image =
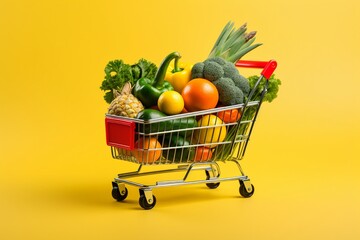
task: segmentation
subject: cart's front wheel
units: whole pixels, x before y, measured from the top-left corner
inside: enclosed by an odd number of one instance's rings
[[[141,194],[139,200],[139,204],[143,209],[148,210],[152,209],[156,204],[156,199],[154,195],[152,195],[152,201],[149,203],[145,195]]]
[[[128,195],[128,191],[126,187],[120,191],[119,186],[116,184],[118,183],[112,182],[112,196],[115,200],[120,201],[121,201],[125,200]]]
[[[251,188],[249,188],[247,189],[243,181],[240,181],[240,185],[239,190],[241,196],[245,198],[247,198],[251,197],[254,193],[254,187],[251,183]]]

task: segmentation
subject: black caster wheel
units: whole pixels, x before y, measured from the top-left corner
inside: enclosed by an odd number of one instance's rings
[[[206,183],[207,187],[211,189],[216,189],[218,186],[219,188],[220,182],[215,182],[217,183]],[[210,178],[210,174],[208,170],[205,170],[206,176],[206,180],[209,180]]]
[[[148,202],[144,194],[141,194],[139,200],[139,204],[143,209],[148,210],[152,209],[156,204],[156,197],[153,195],[152,197],[153,199],[151,203]]]
[[[220,184],[220,182],[216,182],[218,183],[206,183],[207,187],[211,189],[216,189]]]
[[[125,188],[121,193],[119,189],[119,188],[117,184],[118,183],[112,182],[112,187],[113,185],[112,192],[112,196],[115,200],[119,201],[123,201],[128,195],[128,191],[126,187]]]
[[[243,181],[240,181],[240,185],[239,190],[241,196],[245,198],[250,198],[254,193],[254,186],[251,184],[252,189],[250,190],[252,191],[248,192]]]

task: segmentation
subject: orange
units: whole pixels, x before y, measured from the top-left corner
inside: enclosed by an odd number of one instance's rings
[[[190,112],[204,110],[213,108],[217,105],[219,98],[219,94],[217,89],[215,85],[209,81],[205,79],[201,78],[195,78],[187,83],[182,91],[182,96],[184,100],[185,108]]]
[[[135,148],[132,152],[134,157],[138,160],[139,163],[150,164],[156,161],[160,158],[162,154],[161,145],[157,140],[156,138],[152,137],[141,137],[135,144]]]

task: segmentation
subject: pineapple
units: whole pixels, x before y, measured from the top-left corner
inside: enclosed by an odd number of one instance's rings
[[[110,114],[127,117],[131,118],[135,118],[140,111],[144,109],[144,107],[142,103],[135,96],[131,94],[131,86],[130,82],[126,82],[120,94],[118,91],[114,90],[114,94],[115,98],[110,104],[109,108],[108,109],[108,113]]]

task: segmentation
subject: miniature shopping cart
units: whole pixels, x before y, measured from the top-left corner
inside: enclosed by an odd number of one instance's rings
[[[138,170],[119,174],[112,183],[112,195],[115,200],[124,201],[128,195],[127,184],[139,188],[140,197],[138,202],[143,209],[151,209],[156,205],[156,200],[152,190],[156,188],[194,184],[205,184],[211,189],[217,188],[222,181],[239,181],[240,185],[239,189],[240,195],[246,198],[251,197],[254,192],[254,187],[240,165],[240,160],[242,160],[264,96],[267,92],[268,80],[273,73],[277,66],[276,61],[245,61],[241,60],[236,63],[236,67],[255,68],[263,69],[259,79],[246,98],[243,104],[220,107],[207,110],[185,113],[148,120],[136,119],[106,114],[105,120],[107,145],[111,146],[111,153],[113,158],[134,163]],[[229,176],[220,176],[220,162],[230,163],[234,165],[238,174]],[[174,179],[157,181],[159,174],[183,171],[182,178]],[[151,179],[152,183],[135,182],[134,178],[148,175],[155,175]],[[203,178],[189,179],[190,172],[204,170]],[[261,81],[266,81],[262,90],[258,94],[257,88]],[[228,114],[228,119],[223,118],[224,114]]]

